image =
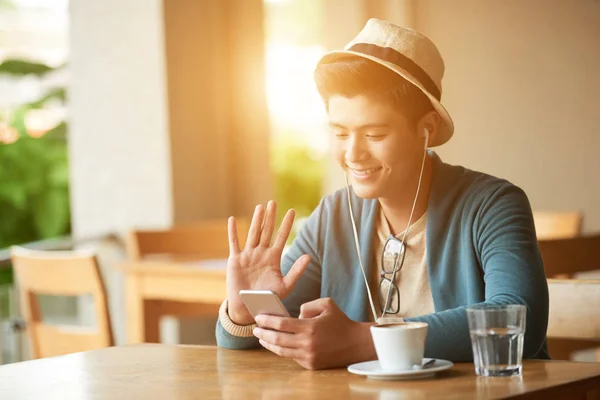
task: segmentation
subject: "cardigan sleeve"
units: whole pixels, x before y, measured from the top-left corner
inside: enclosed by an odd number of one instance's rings
[[[473,245],[481,265],[485,287],[485,304],[524,304],[527,309],[523,356],[527,358],[548,358],[545,343],[549,309],[548,287],[537,242],[532,214],[529,202],[524,192],[518,187],[508,184],[503,184],[482,195],[483,199],[478,207],[474,225],[474,243],[463,243],[459,251],[473,251]],[[426,351],[426,356],[457,361],[471,361],[473,357],[466,313],[466,307],[460,307],[423,316],[405,319],[409,321],[421,321],[429,324]]]

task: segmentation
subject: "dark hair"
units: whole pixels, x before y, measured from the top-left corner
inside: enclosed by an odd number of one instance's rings
[[[408,119],[410,124],[416,124],[420,118],[433,109],[432,105],[428,97],[418,88],[390,69],[370,60],[355,56],[350,56],[330,62],[323,62],[318,65],[315,72],[315,80],[317,88],[327,107],[328,99],[334,95],[340,95],[346,97],[352,97],[358,95],[365,95],[388,104]]]

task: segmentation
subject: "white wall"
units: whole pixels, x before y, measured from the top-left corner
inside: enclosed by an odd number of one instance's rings
[[[438,151],[445,161],[462,165],[508,179],[526,190],[534,209],[564,210],[578,209],[584,212],[584,231],[600,231],[600,130],[598,122],[600,115],[600,2],[596,0],[419,0],[417,12],[417,27],[437,44],[446,62],[443,101],[456,122],[455,137]]]
[[[105,0],[101,1],[71,0],[70,5],[71,30],[70,81],[70,160],[73,231],[76,238],[124,230],[139,224],[166,226],[172,222],[172,200],[169,141],[168,131],[162,0]]]

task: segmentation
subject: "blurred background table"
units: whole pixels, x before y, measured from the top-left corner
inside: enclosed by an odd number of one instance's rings
[[[153,260],[130,262],[121,266],[122,270],[125,275],[127,330],[127,339],[129,343],[160,342],[159,331],[159,321],[162,316],[167,315],[181,317],[191,317],[216,316],[220,305],[226,297],[225,278],[225,270],[226,260],[185,260],[180,258],[171,260],[165,259],[163,261]]]

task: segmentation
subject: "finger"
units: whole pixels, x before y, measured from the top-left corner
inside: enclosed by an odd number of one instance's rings
[[[246,242],[245,248],[248,249],[256,247],[258,245],[260,238],[260,234],[262,226],[264,214],[264,207],[261,205],[257,205],[255,209],[249,230]]]
[[[240,253],[239,244],[236,221],[234,217],[230,217],[228,220],[228,234],[229,244],[230,256],[234,256]]]
[[[301,327],[298,319],[293,318],[289,317],[282,317],[260,314],[255,317],[255,321],[259,327],[273,330],[281,332],[294,333],[300,331]]]
[[[273,245],[273,247],[282,251],[288,238],[292,228],[295,216],[295,211],[291,208],[286,214],[282,222]]]
[[[254,336],[261,340],[271,344],[276,345],[280,347],[291,348],[297,348],[297,339],[295,334],[260,328],[255,328],[253,331]]]
[[[267,205],[265,219],[261,234],[260,243],[261,245],[266,247],[270,246],[271,241],[275,225],[276,211],[276,203],[273,201],[269,201]]]
[[[298,280],[303,273],[306,269],[311,260],[309,255],[306,254],[297,259],[283,279],[283,283],[288,293],[293,290]]]
[[[331,304],[333,300],[326,298],[321,298],[303,304],[301,305],[299,318],[312,318],[317,317],[321,315],[330,308]]]
[[[301,352],[296,349],[287,348],[278,346],[259,339],[259,342],[263,347],[276,354],[283,357],[290,358],[301,358]]]

